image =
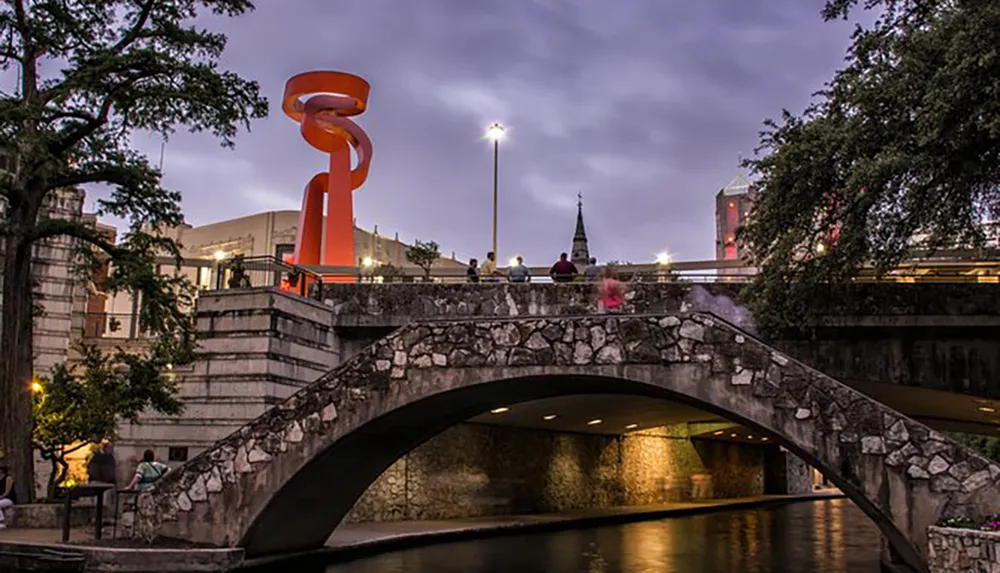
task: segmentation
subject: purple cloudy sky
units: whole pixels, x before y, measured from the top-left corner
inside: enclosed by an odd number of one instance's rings
[[[284,81],[293,74],[318,68],[359,73],[373,84],[369,111],[357,119],[373,139],[375,150],[370,180],[355,195],[355,214],[364,228],[377,224],[382,234],[437,241],[445,253],[479,257],[490,247],[492,154],[481,133],[486,124],[498,120],[508,125],[510,137],[501,150],[500,257],[505,261],[517,251],[532,265],[547,265],[559,251],[570,249],[577,191],[582,192],[592,253],[601,258],[647,262],[665,248],[679,261],[713,257],[715,192],[735,176],[738,153],[751,154],[763,118],[778,115],[783,107],[799,110],[842,61],[851,26],[820,21],[821,0],[433,0],[259,0],[257,12],[241,19],[211,23],[229,33],[230,43],[224,65],[260,82],[272,105],[271,117],[254,125],[252,133],[240,135],[236,151],[222,150],[207,136],[176,135],[166,147],[165,185],[183,191],[186,217],[194,225],[270,210],[298,208],[304,183],[325,165],[324,157],[301,140],[295,125],[279,112]],[[141,135],[136,142],[156,159],[159,141]]]

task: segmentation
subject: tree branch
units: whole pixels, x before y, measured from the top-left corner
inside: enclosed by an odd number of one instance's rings
[[[113,105],[119,89],[115,89],[108,94],[102,103],[99,112],[87,121],[71,131],[64,137],[55,142],[50,148],[51,153],[57,156],[60,156],[79,142],[97,130],[108,121],[112,105]]]
[[[45,219],[38,224],[26,238],[30,242],[34,242],[57,236],[70,236],[86,242],[102,250],[110,256],[114,257],[119,251],[118,247],[108,241],[107,237],[94,228],[78,221],[66,219]]]
[[[77,186],[92,183],[107,183],[120,185],[124,186],[129,184],[131,181],[122,170],[111,168],[106,168],[88,172],[82,172],[74,173],[49,181],[46,187],[45,191]]]
[[[135,23],[122,39],[112,47],[112,51],[116,52],[120,52],[137,40],[149,17],[156,0],[147,0],[140,13]]]

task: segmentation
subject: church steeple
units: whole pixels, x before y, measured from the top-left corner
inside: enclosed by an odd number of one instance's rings
[[[585,268],[589,263],[590,256],[582,211],[582,194],[578,193],[578,211],[575,231],[572,244],[571,257],[572,262],[579,268]]]

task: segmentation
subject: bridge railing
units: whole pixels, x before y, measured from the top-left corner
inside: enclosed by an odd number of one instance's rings
[[[304,267],[286,263],[274,257],[265,256],[263,257],[236,257],[220,262],[215,277],[215,282],[209,290],[240,289],[273,287],[307,297],[324,278]]]
[[[237,257],[221,261],[202,259],[186,259],[181,262],[182,269],[202,291],[250,288],[273,287],[305,296],[315,295],[318,291],[314,286],[322,282],[334,282],[364,284],[388,284],[469,283],[466,268],[459,266],[432,268],[429,274],[420,268],[409,266],[374,265],[355,267],[340,267],[316,265],[294,265],[268,257]],[[894,271],[877,277],[873,270],[862,271],[856,282],[880,282],[991,283],[1000,282],[1000,251],[974,252],[959,251],[931,254],[917,252]],[[732,283],[746,283],[756,278],[756,269],[744,266],[741,261],[679,261],[668,265],[652,264],[617,265],[619,279],[641,282]],[[530,281],[535,284],[553,282],[549,275],[550,267],[529,267]],[[504,267],[496,277],[479,276],[480,284],[486,285],[509,282]],[[582,273],[574,278],[576,282],[584,282]],[[174,265],[175,261],[164,259],[164,265]]]

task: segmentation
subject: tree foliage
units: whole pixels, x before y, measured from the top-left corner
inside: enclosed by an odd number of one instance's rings
[[[878,13],[873,25],[856,28],[845,66],[801,115],[785,112],[779,121],[766,121],[758,158],[747,162],[757,174],[761,191],[739,240],[749,247],[753,263],[761,269],[761,276],[748,291],[749,300],[764,330],[802,323],[823,309],[822,301],[833,296],[835,287],[856,277],[861,267],[872,266],[878,274],[892,269],[915,247],[932,250],[957,245],[982,245],[985,238],[982,223],[1000,213],[1000,3],[969,0],[865,0],[862,7]],[[857,0],[829,0],[822,14],[826,19],[845,18],[860,4]]]
[[[41,381],[35,392],[33,407],[33,442],[43,458],[51,463],[52,469],[47,488],[49,499],[54,499],[57,487],[66,479],[68,468],[67,455],[88,445],[113,436],[120,421],[137,422],[140,413],[147,409],[166,415],[175,415],[181,413],[181,405],[176,396],[176,390],[169,373],[175,354],[169,339],[154,342],[149,351],[141,355],[119,349],[109,356],[94,346],[80,345],[79,350],[83,358],[80,364],[71,368],[61,364],[56,366],[50,379]]]
[[[69,236],[79,247],[85,271],[110,258],[113,269],[108,291],[141,293],[140,322],[143,329],[164,338],[164,349],[179,353],[177,364],[190,352],[190,323],[183,300],[186,290],[182,280],[157,274],[153,263],[157,254],[179,255],[178,246],[158,232],[182,222],[178,192],[161,188],[159,170],[130,145],[136,131],[155,132],[167,137],[179,128],[210,133],[230,148],[239,129],[267,114],[267,103],[260,95],[259,86],[217,66],[227,38],[197,25],[199,15],[238,16],[254,9],[251,0],[8,0],[0,5],[0,68],[19,78],[15,91],[0,93],[0,148],[6,156],[8,169],[0,175],[0,193],[6,208],[0,231],[3,247],[3,319],[0,331],[6,351],[0,361],[0,440],[6,448],[20,488],[31,482],[31,402],[27,387],[32,374],[33,248],[42,241]],[[83,221],[51,217],[46,209],[58,190],[89,184],[110,185],[110,195],[98,201],[98,215],[111,215],[129,223],[117,245]]]
[[[431,277],[431,270],[433,265],[440,257],[439,245],[434,241],[430,241],[424,242],[419,240],[415,240],[414,245],[408,248],[405,254],[407,261],[417,266],[423,270],[425,274],[425,278],[429,281]]]
[[[974,450],[981,455],[995,462],[1000,462],[1000,439],[995,437],[976,434],[954,433],[949,433],[949,437],[964,446]]]

